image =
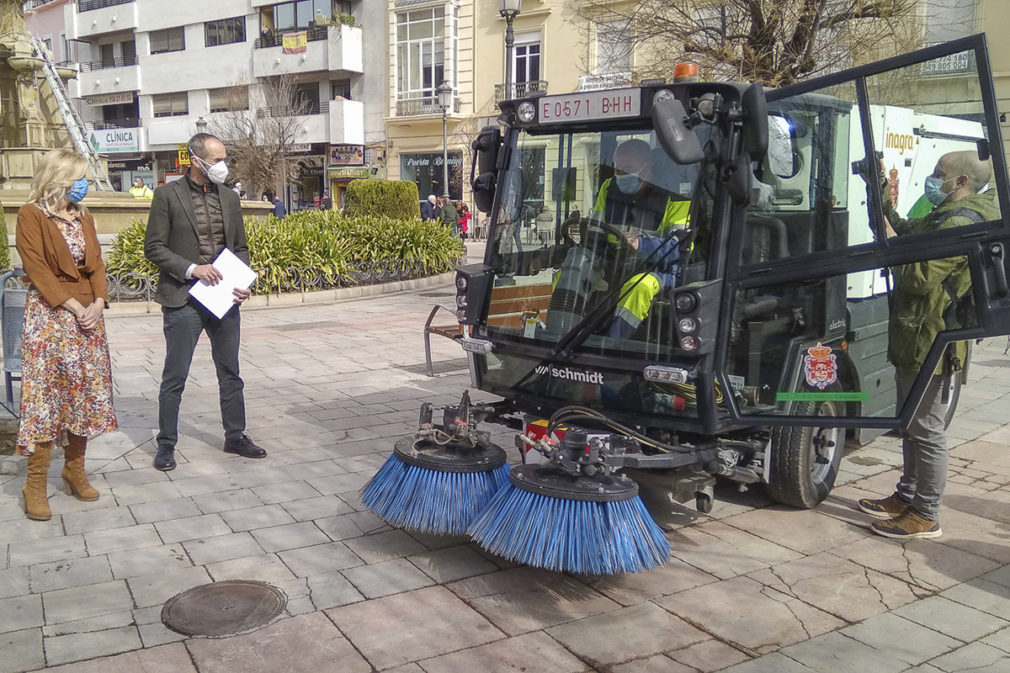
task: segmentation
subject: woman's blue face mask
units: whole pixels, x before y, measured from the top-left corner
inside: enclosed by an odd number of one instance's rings
[[[89,185],[87,179],[81,178],[74,182],[67,194],[67,199],[71,202],[76,204],[83,200],[88,193]]]

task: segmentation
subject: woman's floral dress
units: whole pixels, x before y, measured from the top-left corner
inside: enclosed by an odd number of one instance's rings
[[[33,453],[35,444],[51,441],[64,446],[67,442],[67,433],[91,438],[118,428],[114,409],[110,359],[104,322],[102,318],[89,333],[81,329],[74,314],[61,306],[51,307],[36,289],[30,288],[27,292],[22,347],[22,388],[20,423],[17,442],[22,454]],[[61,232],[76,262],[83,263],[86,243],[81,223],[78,218],[67,220],[49,213],[50,218]]]

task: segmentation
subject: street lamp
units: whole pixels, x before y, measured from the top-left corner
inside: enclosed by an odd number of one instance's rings
[[[507,100],[513,98],[512,91],[512,78],[513,56],[514,39],[513,24],[514,19],[520,12],[521,0],[499,0],[499,14],[506,20],[507,24],[505,37],[506,55],[505,84],[505,94],[504,98]]]
[[[208,123],[201,115],[195,123],[196,128],[198,133],[207,133]]]
[[[443,195],[449,195],[448,169],[447,156],[447,139],[446,135],[447,121],[447,112],[453,103],[453,88],[448,82],[444,81],[436,88],[436,92],[438,99],[438,104],[442,111],[443,151]]]

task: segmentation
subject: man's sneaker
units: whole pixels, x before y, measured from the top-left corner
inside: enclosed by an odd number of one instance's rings
[[[174,458],[174,447],[166,445],[158,445],[157,452],[154,461],[154,467],[159,470],[164,471],[169,471],[176,468],[176,462]]]
[[[878,534],[892,539],[905,540],[920,538],[935,538],[941,536],[941,530],[939,521],[926,519],[911,509],[907,509],[904,513],[890,520],[874,522],[871,526],[871,530]]]
[[[857,504],[860,510],[878,519],[891,519],[899,516],[905,512],[907,508],[907,504],[898,497],[897,493],[895,493],[883,499],[860,499]]]
[[[264,458],[268,453],[263,449],[255,444],[248,436],[243,434],[241,438],[237,440],[225,440],[224,452],[236,454],[248,458]]]

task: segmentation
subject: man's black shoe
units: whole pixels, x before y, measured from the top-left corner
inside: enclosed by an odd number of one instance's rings
[[[263,449],[255,444],[247,435],[243,435],[240,439],[232,441],[226,440],[223,452],[236,454],[248,458],[264,458],[268,453]]]
[[[174,447],[166,445],[159,445],[157,451],[154,461],[154,467],[159,470],[164,471],[170,471],[176,468],[176,462],[174,458]]]

